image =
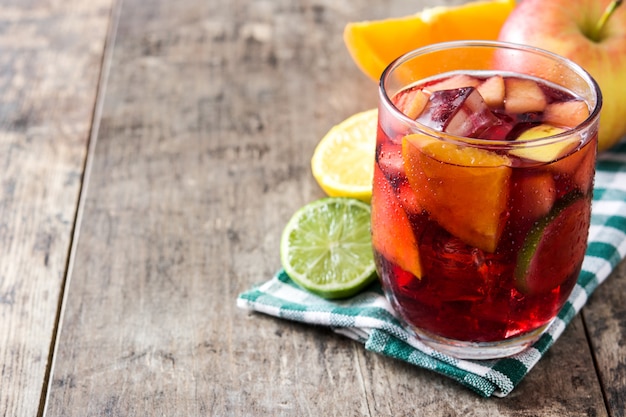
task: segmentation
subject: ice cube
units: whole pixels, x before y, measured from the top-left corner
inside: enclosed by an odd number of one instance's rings
[[[424,110],[416,120],[436,130],[459,136],[491,139],[492,132],[497,131],[497,135],[504,137],[503,133],[508,133],[511,128],[504,121],[493,114],[475,87],[464,87],[462,88],[436,91],[431,96]],[[507,132],[501,132],[495,127],[502,127]],[[482,136],[487,132],[487,137]]]
[[[498,123],[486,128],[480,136],[480,138],[484,139],[497,140],[507,140],[508,137],[514,126],[514,124],[509,120],[507,121],[500,117],[500,123]]]
[[[435,274],[440,287],[445,289],[445,299],[450,300],[478,300],[484,298],[484,282],[485,252],[467,245],[459,239],[450,235],[434,224],[425,227],[419,249],[421,255],[424,262],[424,275]]]

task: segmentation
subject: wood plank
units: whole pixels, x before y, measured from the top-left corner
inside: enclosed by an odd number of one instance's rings
[[[509,398],[484,400],[447,379],[365,351],[362,346],[328,331],[238,310],[234,301],[238,293],[270,277],[279,266],[278,241],[283,225],[298,207],[323,195],[310,174],[309,161],[316,143],[333,124],[356,112],[376,105],[375,85],[358,72],[345,50],[340,34],[346,21],[406,14],[436,1],[408,5],[402,1],[339,2],[328,0],[298,0],[206,2],[191,0],[124,0],[122,7],[82,222],[46,410],[49,416],[230,415],[253,416],[338,415],[413,415],[416,410],[426,410],[433,416],[468,414],[476,416],[517,415],[562,416],[607,415],[583,329],[579,318],[525,382]]]
[[[603,386],[610,415],[614,417],[621,417],[626,416],[626,358],[626,345],[624,341],[626,337],[626,261],[622,261],[618,267],[594,293],[583,311],[584,318],[593,347],[593,351],[597,362],[598,372],[603,382]]]
[[[0,163],[3,172],[0,181],[0,383],[0,416],[34,416],[38,412],[48,369],[60,298],[64,282],[87,148],[109,15],[110,0],[52,2],[43,0],[21,1],[3,1],[0,7]]]

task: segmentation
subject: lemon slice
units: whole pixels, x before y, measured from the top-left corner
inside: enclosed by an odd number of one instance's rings
[[[351,197],[367,202],[371,199],[377,125],[377,108],[354,114],[329,130],[316,147],[311,160],[311,167],[313,175],[320,186],[329,196],[338,197]]]
[[[376,279],[370,232],[370,206],[356,199],[331,197],[318,200],[299,209],[288,222],[282,234],[280,248],[281,261],[285,271],[290,278],[308,291],[328,299],[345,298],[355,294]]]

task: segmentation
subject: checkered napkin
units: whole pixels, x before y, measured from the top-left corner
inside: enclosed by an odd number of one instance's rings
[[[440,353],[424,345],[404,328],[383,295],[379,284],[375,283],[365,291],[347,300],[333,301],[324,300],[300,288],[281,270],[270,280],[239,295],[236,303],[239,307],[291,320],[330,327],[334,331],[363,343],[366,349],[434,371],[449,377],[485,397],[492,395],[502,397],[510,393],[555,342],[575,315],[581,310],[594,290],[603,282],[626,255],[626,140],[600,155],[597,163],[589,242],[581,273],[576,286],[557,318],[535,344],[515,356],[494,360],[459,360]]]

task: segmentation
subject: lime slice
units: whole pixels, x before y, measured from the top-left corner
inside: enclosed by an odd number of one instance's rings
[[[370,206],[358,200],[350,198],[331,197],[315,201],[299,209],[288,222],[282,234],[280,250],[282,265],[289,277],[301,286],[313,293],[329,299],[348,297],[355,294],[376,279],[370,231]]]
[[[517,288],[524,293],[537,293],[549,291],[561,284],[579,268],[587,247],[587,232],[589,227],[590,209],[589,201],[576,191],[567,196],[546,215],[528,235],[519,253],[515,273]]]

